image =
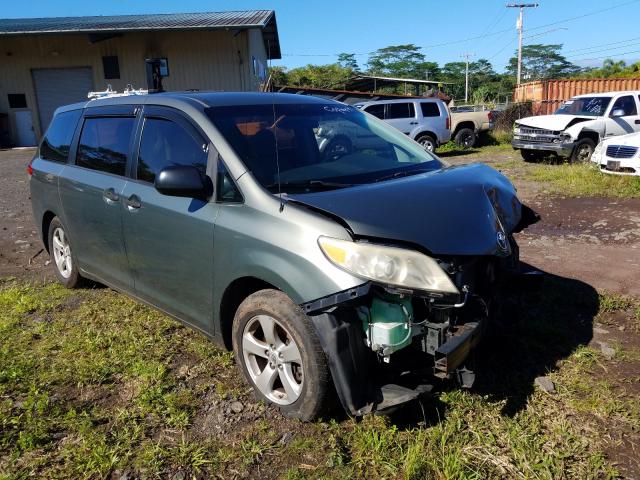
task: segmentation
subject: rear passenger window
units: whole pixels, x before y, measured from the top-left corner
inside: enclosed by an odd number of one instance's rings
[[[440,115],[440,111],[437,104],[434,102],[424,102],[420,104],[423,117],[439,117]]]
[[[384,119],[384,104],[377,104],[366,107],[364,110],[368,113],[380,119]]]
[[[157,174],[165,167],[179,165],[196,167],[204,174],[206,173],[207,157],[206,143],[200,139],[197,140],[179,125],[169,120],[154,118],[146,118],[144,124],[137,167],[137,179],[153,183]]]
[[[386,119],[390,119],[411,118],[415,117],[415,112],[414,108],[413,103],[391,103],[387,105],[387,114]]]
[[[82,113],[82,110],[74,110],[57,114],[52,121],[42,141],[40,148],[40,158],[51,161],[67,163],[70,147],[77,123]]]
[[[135,121],[134,117],[101,117],[97,118],[86,118],[82,130],[76,158],[76,165],[91,169],[118,175],[125,176],[126,162],[131,136]]]

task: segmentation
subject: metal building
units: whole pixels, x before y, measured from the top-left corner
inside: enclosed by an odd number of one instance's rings
[[[14,19],[0,19],[0,118],[1,128],[9,129],[4,136],[15,146],[34,146],[49,123],[55,109],[61,105],[85,100],[89,91],[105,90],[108,85],[121,92],[129,83],[135,88],[148,88],[150,66],[162,76],[161,85],[164,90],[185,90],[256,91],[266,81],[268,60],[281,58],[275,12],[270,10],[232,12]],[[0,130],[0,142],[4,134]]]

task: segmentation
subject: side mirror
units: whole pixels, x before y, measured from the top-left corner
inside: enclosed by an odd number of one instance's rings
[[[201,173],[196,167],[190,166],[170,166],[161,170],[156,176],[154,185],[157,191],[165,195],[201,199],[207,199],[211,197],[213,193],[213,185],[212,181],[208,176]]]
[[[612,111],[610,115],[612,117],[621,117],[625,116],[626,113],[624,109],[616,109]]]

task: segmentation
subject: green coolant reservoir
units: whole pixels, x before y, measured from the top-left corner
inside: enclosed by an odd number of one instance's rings
[[[410,298],[388,293],[373,297],[371,307],[367,311],[361,310],[360,315],[369,345],[372,349],[386,357],[392,353],[405,347],[411,343],[412,337],[412,329],[410,324],[413,317],[413,312]]]

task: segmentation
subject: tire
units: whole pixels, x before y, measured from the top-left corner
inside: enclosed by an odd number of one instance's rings
[[[61,222],[58,217],[54,217],[49,225],[48,238],[48,249],[57,279],[64,287],[72,289],[81,286],[84,280],[79,273],[78,264],[71,246],[71,241],[68,232]]]
[[[429,134],[420,134],[415,140],[426,150],[430,152],[435,153],[437,144],[435,138]]]
[[[524,161],[529,162],[534,162],[541,161],[544,157],[545,154],[542,152],[534,150],[521,149],[520,152],[522,157]]]
[[[454,141],[460,146],[466,148],[472,148],[475,144],[477,140],[477,135],[472,129],[468,128],[462,128],[455,134]]]
[[[351,153],[352,147],[350,141],[346,138],[337,137],[331,140],[327,145],[324,151],[324,158],[326,162],[334,161],[338,159]]]
[[[573,149],[570,159],[571,163],[584,163],[590,161],[592,155],[595,148],[595,142],[588,138],[583,138],[576,143]]]
[[[305,421],[315,420],[326,407],[331,390],[329,370],[327,360],[311,321],[288,296],[278,290],[261,290],[247,297],[239,306],[234,318],[232,330],[233,347],[237,364],[258,398],[279,408],[283,415]]]

